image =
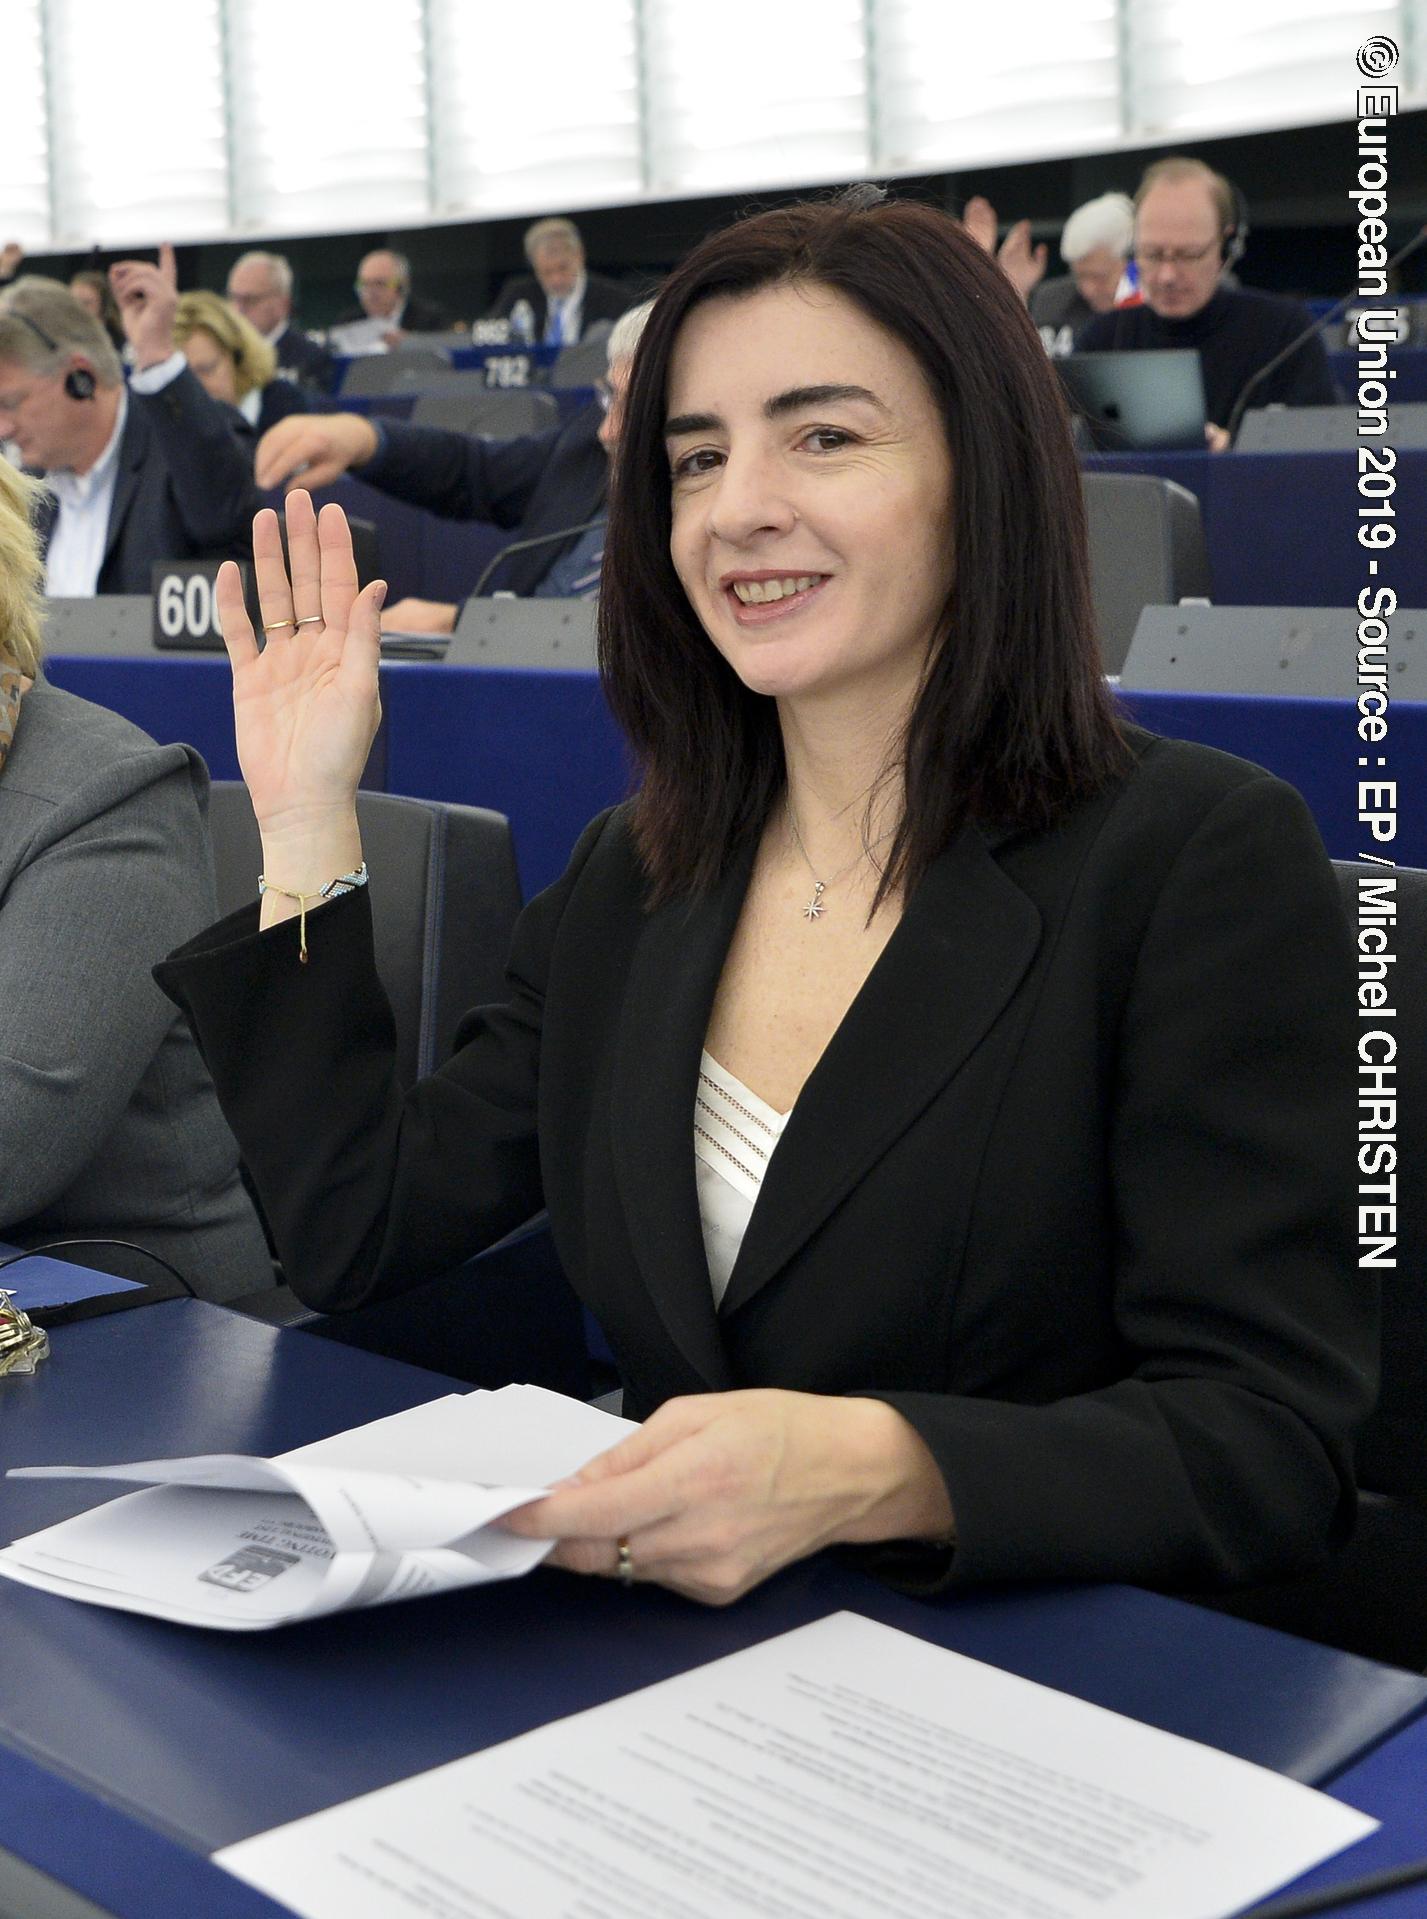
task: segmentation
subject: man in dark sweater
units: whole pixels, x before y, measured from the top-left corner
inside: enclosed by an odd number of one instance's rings
[[[1299,303],[1266,293],[1224,286],[1222,277],[1243,250],[1233,192],[1227,181],[1198,160],[1173,157],[1148,168],[1136,196],[1135,253],[1144,303],[1097,316],[1076,336],[1076,350],[1088,352],[1161,348],[1197,348],[1203,369],[1209,446],[1219,452],[1229,445],[1227,422],[1249,382],[1310,324],[1310,315]],[[1253,404],[1318,405],[1338,400],[1321,337],[1313,336],[1253,391]]]

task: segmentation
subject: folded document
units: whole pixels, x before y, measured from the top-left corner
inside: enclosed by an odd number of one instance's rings
[[[546,1557],[554,1542],[516,1538],[494,1524],[634,1431],[632,1423],[540,1387],[510,1386],[437,1400],[267,1460],[226,1454],[115,1465],[16,1468],[8,1476],[138,1481],[145,1487],[0,1548],[0,1574],[44,1591],[180,1623],[231,1630],[262,1630],[322,1615],[522,1575]]]

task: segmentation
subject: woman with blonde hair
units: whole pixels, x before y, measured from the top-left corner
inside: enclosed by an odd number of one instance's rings
[[[274,347],[226,300],[214,293],[200,290],[181,295],[174,325],[175,340],[187,358],[191,370],[212,398],[236,408],[258,437],[277,421],[296,411],[307,411],[307,401],[296,383],[276,377],[277,359]]]
[[[216,901],[204,818],[208,780],[202,762],[188,746],[158,746],[128,721],[46,683],[41,670],[42,564],[32,525],[38,484],[0,460],[0,1240],[26,1247],[73,1239],[79,1262],[143,1281],[161,1277],[154,1254],[201,1296],[222,1301],[272,1282],[272,1270],[259,1225],[239,1179],[237,1153],[196,1046],[150,978],[154,960],[211,918]]]

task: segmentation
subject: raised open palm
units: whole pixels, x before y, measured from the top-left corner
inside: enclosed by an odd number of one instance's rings
[[[286,519],[291,578],[284,563],[277,513],[265,508],[254,520],[253,549],[266,646],[260,651],[244,602],[238,570],[231,562],[219,571],[216,593],[220,622],[233,673],[237,752],[257,819],[265,832],[301,832],[351,807],[380,718],[378,685],[379,615],[386,583],[374,582],[359,594],[350,533],[343,510],[329,503],[316,518],[309,493],[297,489],[286,497]]]

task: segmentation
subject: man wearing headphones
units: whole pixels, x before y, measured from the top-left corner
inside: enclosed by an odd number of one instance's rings
[[[1222,283],[1244,250],[1248,227],[1242,201],[1228,181],[1197,159],[1174,156],[1147,168],[1135,197],[1134,253],[1144,303],[1097,316],[1076,336],[1076,352],[1193,348],[1201,354],[1210,449],[1221,452],[1230,444],[1226,424],[1247,384],[1312,323],[1306,309],[1295,301]],[[1254,391],[1253,404],[1322,405],[1338,400],[1321,337],[1313,335]]]
[[[172,249],[163,248],[158,265],[130,260],[112,267],[110,276],[135,364],[127,388],[117,353],[104,330],[60,283],[27,275],[0,294],[0,440],[12,442],[27,469],[45,476],[49,493],[39,529],[46,553],[46,591],[52,596],[85,597],[98,593],[148,594],[155,561],[238,558],[251,554],[251,517],[261,503],[253,486],[250,453],[231,427],[229,412],[208,397],[173,342],[177,291]]]

